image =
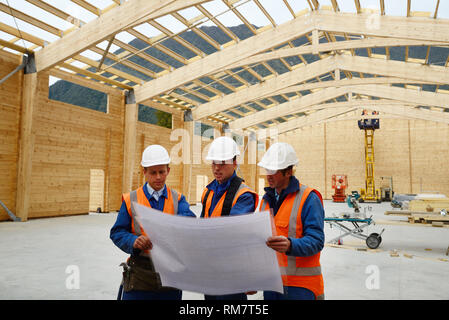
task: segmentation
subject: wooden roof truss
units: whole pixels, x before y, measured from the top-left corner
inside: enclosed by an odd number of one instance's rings
[[[73,7],[89,12],[94,17],[85,22],[80,16],[56,6],[52,0],[21,0],[27,5],[69,24],[68,28],[63,29],[44,16],[21,9],[17,2],[1,0],[0,13],[12,18],[0,24],[0,49],[18,54],[35,55],[37,71],[49,71],[51,75],[104,90],[134,90],[137,102],[175,113],[191,109],[194,119],[228,124],[230,128],[255,131],[275,126],[284,133],[305,125],[352,117],[363,107],[375,109],[386,115],[408,119],[421,118],[449,124],[449,20],[439,18],[440,0],[433,2],[427,13],[413,11],[415,1],[407,0],[405,16],[389,16],[386,9],[389,0],[380,0],[378,8],[364,8],[362,1],[354,0],[354,12],[346,12],[340,0],[278,0],[275,6],[283,8],[287,15],[280,24],[277,9],[264,0],[161,0],[157,1],[121,0],[65,0]],[[243,40],[223,21],[228,14],[245,26],[249,35]],[[52,42],[20,27],[16,21],[54,37]],[[250,13],[257,11],[268,23],[256,26]],[[223,35],[216,38],[203,26],[214,26]],[[190,40],[193,36],[205,45]]]

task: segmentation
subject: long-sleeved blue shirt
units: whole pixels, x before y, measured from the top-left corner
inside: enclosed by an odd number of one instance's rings
[[[132,233],[132,219],[128,211],[125,201],[123,201],[115,223],[110,232],[110,238],[114,243],[118,247],[123,251],[129,254],[137,254],[139,250],[133,248],[133,245],[138,236]],[[145,195],[149,201],[152,208],[158,210],[163,211],[165,200],[168,198],[166,185],[161,195],[158,200],[158,201],[148,192],[147,183],[144,184],[143,189]],[[178,211],[177,215],[193,217],[197,217],[190,209],[190,205],[182,194],[178,206]]]
[[[305,202],[302,209],[301,217],[303,232],[303,238],[289,238],[291,242],[291,250],[285,254],[295,256],[311,256],[323,250],[325,237],[324,234],[324,208],[318,196],[315,192],[311,192]],[[279,196],[279,200],[276,202],[275,189],[268,187],[264,189],[266,193],[263,198],[270,206],[273,210],[274,215],[276,215],[282,203],[288,194],[299,191],[299,182],[293,175],[287,188],[283,190]]]
[[[244,192],[238,199],[234,206],[231,207],[230,215],[237,215],[242,214],[251,213],[255,211],[255,204],[256,204],[254,195],[249,192]],[[236,175],[235,170],[233,174],[226,182],[220,184],[215,180],[205,187],[213,191],[213,196],[210,207],[209,212],[209,216],[211,215],[216,205],[225,192],[229,189],[231,181]]]

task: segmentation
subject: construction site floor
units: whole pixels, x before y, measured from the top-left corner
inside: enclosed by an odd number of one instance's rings
[[[63,299],[81,300],[90,299],[116,299],[118,288],[121,281],[121,264],[128,256],[116,247],[109,238],[109,232],[116,219],[117,213],[100,214],[92,213],[88,215],[41,219],[32,219],[26,222],[0,222],[0,299],[32,299]],[[408,223],[406,217],[385,215],[384,212],[392,209],[389,202],[361,204],[361,211],[372,217],[376,224],[364,230],[368,234],[372,232],[379,233],[383,228],[382,241],[378,249],[368,249],[364,241],[353,237],[344,237],[342,245],[326,244],[321,254],[321,261],[324,280],[326,299],[336,300],[355,299],[369,300],[384,299],[449,299],[449,258],[446,254],[449,244],[449,226],[439,227]],[[345,203],[335,203],[330,200],[325,200],[326,216],[330,217],[354,211]],[[335,237],[342,231],[325,225],[326,241]],[[183,291],[183,298],[188,300],[203,299],[203,294]],[[262,292],[248,297],[253,300],[262,299]],[[193,211],[199,215],[201,206],[192,206]],[[73,281],[75,273],[79,273],[79,283]]]

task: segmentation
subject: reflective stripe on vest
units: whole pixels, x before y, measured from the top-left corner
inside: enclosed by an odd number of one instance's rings
[[[318,259],[313,267],[301,267],[303,257],[299,257],[289,256],[285,254],[281,254],[279,262],[282,273],[283,282],[285,286],[292,286],[305,287],[313,292],[317,300],[324,300],[324,288],[321,271],[321,267],[319,264],[319,252],[317,254],[307,258]],[[302,236],[302,233],[298,234],[299,231],[298,226],[302,226],[301,215],[298,213],[303,204],[310,193],[311,192],[315,192],[322,202],[322,198],[318,191],[309,188],[300,184],[300,190],[293,196],[288,196],[287,201],[293,201],[289,203],[285,203],[290,209],[288,221],[280,220],[284,223],[288,223],[288,230],[283,234],[288,237],[293,238],[297,238]],[[273,210],[265,199],[262,199],[259,211]],[[288,212],[283,211],[277,213],[286,216]],[[284,204],[282,204],[280,209],[286,210]],[[277,221],[276,223],[276,229],[278,228]],[[298,281],[294,279],[301,279]]]
[[[287,256],[288,263],[287,267],[280,267],[283,274],[290,276],[312,276],[321,275],[321,266],[313,267],[306,267],[296,268],[296,256]],[[301,201],[307,186],[301,185],[300,188],[295,197],[290,217],[289,223],[288,238],[297,238],[296,233],[296,229],[298,216],[298,212]]]
[[[211,205],[214,192],[211,190],[206,201],[205,215],[204,218],[207,218],[221,216],[221,212],[227,191],[225,192],[217,203],[214,209],[210,215],[209,214],[209,210]],[[258,195],[246,185],[243,183],[241,183],[233,199],[232,204],[233,205],[235,204],[237,200],[240,195],[246,192],[250,192],[255,195],[255,208],[257,208],[258,202]],[[203,198],[207,192],[207,188],[203,191],[202,201],[203,203]]]

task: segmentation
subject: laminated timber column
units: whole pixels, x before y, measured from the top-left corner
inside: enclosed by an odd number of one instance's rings
[[[248,166],[249,166],[248,171],[249,174],[248,181],[246,181],[246,184],[255,190],[257,190],[258,186],[257,162],[257,141],[255,132],[251,132],[244,137],[245,141],[244,145],[248,146],[247,147],[247,153],[246,157]]]
[[[34,56],[28,57],[24,73],[22,88],[22,101],[20,118],[19,139],[18,169],[17,176],[16,216],[23,221],[27,221],[29,212],[31,187],[32,168],[32,164],[34,149],[33,116],[38,99],[37,89],[38,77],[36,70]]]
[[[194,128],[194,123],[192,114],[191,110],[186,110],[184,114],[183,128],[182,145],[182,191],[188,203],[191,204],[193,203],[193,199],[191,195],[192,176],[193,170],[193,150]]]
[[[133,90],[129,90],[125,95],[125,116],[124,139],[124,149],[123,170],[122,193],[127,193],[132,191],[133,172],[135,161],[136,148],[137,140],[136,142],[137,131],[138,109],[138,105],[136,102]]]

